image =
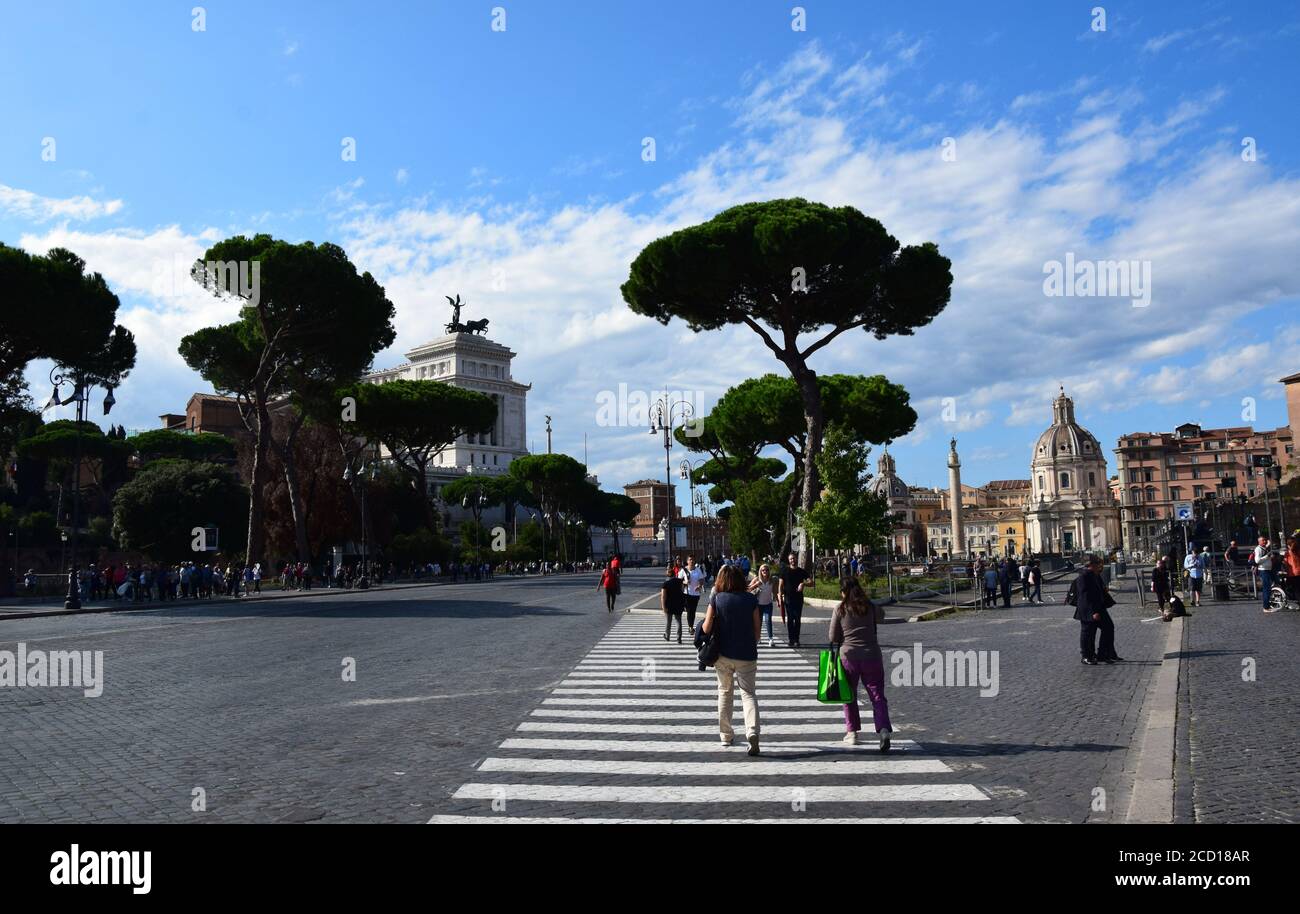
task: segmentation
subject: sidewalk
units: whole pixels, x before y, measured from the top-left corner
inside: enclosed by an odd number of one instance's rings
[[[315,587],[309,590],[280,590],[278,584],[272,583],[260,593],[237,596],[216,596],[204,599],[146,600],[138,602],[123,599],[90,603],[84,600],[82,609],[71,610],[63,608],[63,598],[39,600],[10,599],[0,603],[0,620],[100,613],[147,611],[192,606],[229,605],[266,602],[309,596],[335,595],[393,591],[458,584],[481,583],[536,576],[511,575],[477,581],[440,579],[429,581],[406,581],[371,587],[367,589]]]

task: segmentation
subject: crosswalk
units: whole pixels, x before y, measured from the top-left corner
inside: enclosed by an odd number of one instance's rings
[[[716,680],[712,671],[699,672],[691,645],[664,642],[661,617],[630,615],[621,620],[474,772],[474,779],[460,786],[431,824],[509,824],[718,823],[791,824],[1014,823],[1016,817],[995,815],[991,798],[974,784],[960,783],[955,770],[911,740],[894,739],[890,754],[879,753],[868,706],[862,707],[863,743],[844,745],[841,707],[816,701],[816,666],[788,648],[760,646],[758,682],[761,756],[747,756],[740,696],[734,698],[735,747],[724,747],[718,737]]]

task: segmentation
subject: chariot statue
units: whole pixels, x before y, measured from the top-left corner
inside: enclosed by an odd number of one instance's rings
[[[445,332],[449,334],[467,332],[472,334],[477,333],[485,335],[490,321],[486,318],[461,323],[460,316],[462,304],[459,293],[454,299],[450,295],[446,297],[453,310],[452,321],[445,326]]]

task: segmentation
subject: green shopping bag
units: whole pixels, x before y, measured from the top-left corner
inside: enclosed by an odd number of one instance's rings
[[[820,651],[818,691],[817,697],[819,701],[825,703],[846,704],[856,701],[854,692],[844,673],[838,650],[833,648]]]

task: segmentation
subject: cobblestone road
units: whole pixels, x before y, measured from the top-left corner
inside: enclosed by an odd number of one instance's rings
[[[758,760],[717,745],[712,676],[694,670],[689,647],[662,643],[658,615],[608,615],[589,575],[295,599],[255,606],[227,605],[2,622],[0,650],[103,650],[106,688],[98,699],[69,688],[0,688],[0,821],[453,821],[457,819],[948,819],[1041,822],[1119,821],[1126,807],[1142,706],[1164,650],[1165,627],[1120,584],[1116,617],[1121,665],[1086,667],[1078,663],[1077,626],[1061,601],[1064,583],[1046,588],[1049,604],[990,610],[880,629],[890,676],[917,650],[997,652],[997,694],[981,696],[979,686],[888,685],[896,751],[882,757],[869,737],[857,748],[843,747],[839,712],[814,701],[816,652],[826,622],[806,620],[803,652],[764,647],[760,665],[764,752]],[[1203,821],[1295,821],[1296,786],[1286,746],[1298,723],[1290,650],[1300,618],[1237,605],[1203,608],[1189,620],[1182,715],[1187,756],[1178,806]],[[628,571],[623,605],[652,596],[658,575]],[[1241,681],[1241,660],[1256,660],[1257,681]],[[346,657],[355,661],[356,682],[341,675]],[[654,685],[643,682],[647,658],[653,660]],[[207,809],[192,808],[201,788]]]

